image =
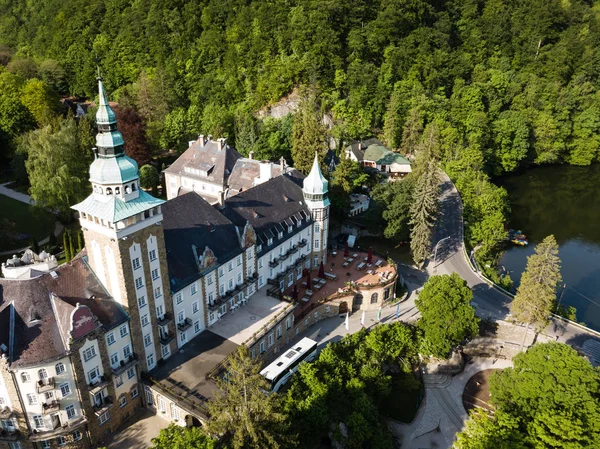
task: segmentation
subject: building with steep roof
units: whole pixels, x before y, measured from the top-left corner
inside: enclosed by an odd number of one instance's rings
[[[357,162],[366,167],[374,168],[393,179],[403,177],[412,171],[410,161],[398,153],[392,151],[386,147],[376,138],[371,138],[366,140],[354,143],[346,147],[344,150],[345,155],[352,160]]]
[[[249,158],[245,158],[229,145],[223,137],[213,141],[212,135],[200,135],[196,141],[191,141],[187,150],[170,166],[164,172],[168,199],[172,199],[180,194],[195,191],[211,204],[222,203],[224,199],[251,188],[280,175],[293,171],[293,167],[288,167],[283,157],[278,164],[269,161],[261,161],[254,159],[252,151]]]
[[[170,175],[186,174],[180,178],[208,181],[218,187],[219,201],[196,185],[187,193],[184,185],[176,186],[177,194],[165,202],[140,189],[137,163],[125,154],[116,118],[100,79],[95,158],[90,167],[91,194],[76,206],[85,241],[85,249],[71,262],[45,273],[35,272],[27,280],[0,279],[0,376],[0,417],[4,432],[0,432],[0,440],[12,448],[97,447],[141,405],[156,411],[159,416],[181,425],[196,425],[207,419],[206,403],[215,387],[211,379],[220,372],[222,360],[241,343],[248,346],[253,357],[273,357],[293,339],[295,302],[283,297],[283,291],[301,278],[306,269],[313,269],[326,262],[329,213],[328,185],[316,160],[308,177],[285,165],[242,158],[222,140],[200,139],[171,166]]]

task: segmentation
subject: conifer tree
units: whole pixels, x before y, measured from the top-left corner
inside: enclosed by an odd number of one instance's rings
[[[326,131],[322,123],[320,114],[317,105],[316,93],[311,90],[306,95],[293,119],[292,132],[292,156],[295,168],[305,174],[309,174],[314,158],[315,152],[319,154],[320,161],[325,157],[326,147],[325,143]]]
[[[71,257],[69,242],[69,232],[70,231],[66,230],[63,233],[63,249],[65,258],[65,262],[66,262],[70,261],[72,256]]]
[[[83,242],[83,235],[81,230],[80,229],[77,233],[77,252],[81,251],[82,250],[84,245]]]
[[[429,254],[431,243],[432,228],[435,221],[438,205],[439,181],[439,171],[435,160],[430,159],[425,162],[423,170],[416,182],[414,193],[413,201],[410,208],[411,242],[411,251],[415,262],[421,267]]]
[[[550,235],[537,245],[533,254],[527,258],[526,268],[523,274],[515,297],[511,305],[511,312],[517,320],[527,325],[521,347],[523,347],[529,327],[533,325],[537,333],[541,332],[548,323],[550,314],[554,307],[557,288],[562,280],[560,269],[560,260],[558,256],[558,245],[554,236]]]
[[[73,236],[71,232],[69,232],[68,238],[69,242],[69,246],[70,258],[69,260],[73,259],[76,254],[76,252],[74,249],[73,240]]]
[[[275,394],[270,395],[265,393],[269,388],[268,383],[264,377],[260,375],[261,365],[258,361],[250,357],[248,348],[243,345],[228,359],[227,372],[227,379],[217,379],[218,390],[208,405],[211,418],[207,428],[211,434],[220,436],[227,445],[234,449],[249,448],[269,448],[276,449],[281,447],[286,434],[287,417],[281,410],[279,395]]]

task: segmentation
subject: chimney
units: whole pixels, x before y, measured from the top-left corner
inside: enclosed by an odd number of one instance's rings
[[[204,147],[205,143],[204,135],[200,135],[199,134],[198,139],[200,142],[200,146],[203,147]]]
[[[249,158],[250,160],[254,160],[254,151],[250,151],[249,154]]]
[[[217,141],[218,151],[221,151],[225,146],[226,138],[218,138]]]
[[[188,141],[188,148],[192,146],[195,142],[193,141]]]
[[[212,135],[208,134],[210,135],[207,135],[207,140],[206,138],[205,144],[210,142],[211,140],[212,142]]]
[[[286,165],[286,161],[284,157],[281,157],[280,160],[280,168],[282,172],[282,174],[285,170]]]
[[[272,164],[270,161],[266,160],[267,161],[261,161],[259,165],[260,165],[260,183],[266,182],[272,178]]]
[[[362,150],[363,146],[363,144],[364,143],[360,142],[358,144],[358,150]]]
[[[225,197],[225,191],[219,191],[219,195],[218,200],[219,205],[223,206],[224,205]]]

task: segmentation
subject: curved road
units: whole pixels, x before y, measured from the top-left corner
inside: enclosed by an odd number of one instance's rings
[[[496,320],[505,320],[509,314],[509,306],[512,298],[492,287],[473,271],[464,256],[463,247],[462,203],[458,192],[453,184],[447,176],[443,174],[440,199],[440,214],[433,237],[434,245],[438,243],[436,260],[430,260],[427,267],[428,274],[449,274],[455,272],[463,278],[472,289],[474,297],[473,304],[476,308],[477,314],[482,318]],[[558,319],[553,318],[544,333],[561,341],[580,349],[585,341],[589,339],[596,340],[600,346],[600,336]],[[596,359],[596,364],[600,363],[600,359]]]

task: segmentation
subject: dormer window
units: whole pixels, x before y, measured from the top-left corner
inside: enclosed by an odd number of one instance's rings
[[[288,233],[291,233],[292,231],[292,225],[288,225]]]
[[[280,240],[283,236],[283,232],[279,231],[278,233],[278,237]]]
[[[257,247],[257,252],[261,252],[262,250],[262,246],[260,243]]]
[[[268,240],[268,244],[269,246],[273,244],[273,238],[269,238]]]

